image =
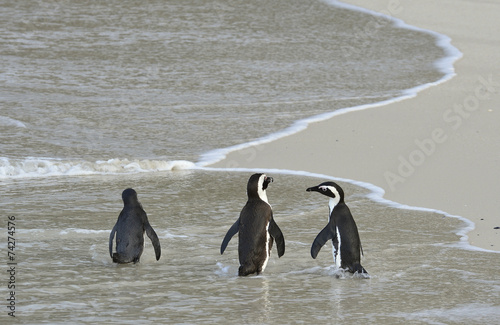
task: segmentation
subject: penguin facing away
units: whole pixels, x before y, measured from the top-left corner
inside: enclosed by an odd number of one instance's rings
[[[269,184],[274,179],[261,173],[251,175],[247,185],[247,192],[248,200],[242,210],[238,219],[231,227],[226,234],[221,245],[221,255],[224,252],[229,242],[234,235],[238,232],[238,252],[240,264],[238,274],[240,276],[244,276],[256,273],[259,274],[263,272],[267,265],[274,239],[276,243],[279,257],[283,256],[285,251],[285,243],[283,234],[273,218],[273,214],[272,209],[267,200],[266,190]]]
[[[332,239],[334,260],[336,266],[352,273],[367,273],[360,263],[360,258],[363,253],[361,243],[356,224],[349,209],[344,201],[344,193],[341,187],[333,182],[324,182],[317,186],[307,188],[307,192],[315,191],[329,197],[329,222],[317,236],[314,241],[311,248],[311,256],[315,259],[320,250],[328,240]]]
[[[110,234],[109,241],[109,252],[111,257],[115,263],[135,263],[139,262],[141,256],[144,248],[144,231],[147,235],[151,239],[155,252],[156,260],[160,260],[161,250],[160,243],[156,233],[149,223],[146,212],[143,210],[142,206],[138,200],[136,191],[130,188],[122,191],[122,199],[124,203],[124,207],[121,212]],[[113,254],[113,240],[116,233],[116,252]]]

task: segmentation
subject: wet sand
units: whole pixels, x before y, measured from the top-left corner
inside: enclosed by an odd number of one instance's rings
[[[385,190],[384,198],[406,205],[440,210],[452,215],[462,216],[474,222],[475,228],[467,234],[470,245],[489,250],[500,251],[500,229],[493,229],[500,226],[500,201],[497,196],[500,191],[499,173],[500,159],[500,75],[500,40],[497,32],[500,28],[498,17],[500,3],[486,2],[441,0],[437,1],[373,1],[369,3],[352,0],[347,3],[392,16],[414,26],[451,37],[451,42],[463,55],[454,65],[456,75],[447,81],[420,91],[415,97],[379,106],[338,115],[328,120],[309,124],[304,131],[261,145],[232,152],[223,160],[215,163],[213,167],[274,168],[305,171],[371,183]],[[370,33],[376,32],[376,19],[373,23],[365,27],[359,37],[370,37]]]

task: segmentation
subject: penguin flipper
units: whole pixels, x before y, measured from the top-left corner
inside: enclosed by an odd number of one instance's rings
[[[159,239],[156,233],[149,223],[148,223],[146,227],[145,228],[147,236],[149,237],[152,242],[155,252],[157,262],[160,258],[161,254],[161,248]]]
[[[279,257],[283,256],[285,252],[285,242],[284,237],[281,230],[273,219],[271,219],[269,225],[268,231],[269,233],[274,239],[276,243]]]
[[[112,254],[113,246],[113,242],[114,236],[116,232],[117,228],[117,224],[116,223],[112,230],[110,234],[109,241],[109,253],[111,258],[113,258],[113,252]]]
[[[328,240],[336,238],[336,234],[332,229],[331,225],[329,223],[317,236],[314,241],[311,248],[311,255],[313,259],[315,259],[320,250],[325,244]]]
[[[240,222],[239,218],[230,228],[227,232],[222,242],[220,250],[220,251],[222,255],[231,239],[239,230],[239,220]]]

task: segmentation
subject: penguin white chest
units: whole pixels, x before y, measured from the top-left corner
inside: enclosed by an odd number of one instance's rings
[[[266,267],[270,257],[270,252],[269,243],[270,239],[269,228],[270,223],[268,222],[266,225],[265,232],[266,236],[265,247],[265,259],[262,266],[262,273]],[[259,185],[259,187],[258,194],[260,199],[266,203],[270,207],[268,208],[272,209],[271,205],[269,204],[267,196],[266,191],[261,189]]]
[[[270,257],[269,240],[270,242],[269,226],[269,222],[266,226],[266,233],[265,252],[265,259],[262,266],[262,272],[264,271],[266,267]]]
[[[341,238],[340,234],[339,229],[340,228],[336,227],[336,234],[338,241],[338,247],[336,251],[334,246],[333,249],[334,261],[335,263],[337,268],[340,268],[341,264]]]
[[[340,252],[341,244],[341,238],[338,226],[335,226],[336,235],[338,243],[338,245],[337,250],[335,247],[332,241],[332,253],[334,261],[334,262],[338,268],[340,268],[341,262],[341,256]],[[332,217],[332,213],[335,207],[339,202],[338,196],[334,198],[330,198],[329,203],[329,212],[328,223]]]
[[[330,198],[329,203],[329,220],[330,222],[330,217],[335,207],[339,202],[339,200],[336,196],[336,198]]]

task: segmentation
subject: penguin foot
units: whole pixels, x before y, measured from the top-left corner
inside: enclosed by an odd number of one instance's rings
[[[360,274],[364,273],[368,274],[368,272],[360,265],[362,264],[357,263],[350,267],[349,268],[349,272],[353,273],[357,273]]]

